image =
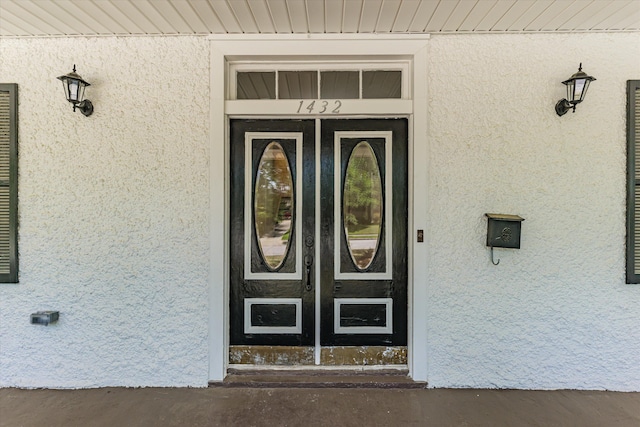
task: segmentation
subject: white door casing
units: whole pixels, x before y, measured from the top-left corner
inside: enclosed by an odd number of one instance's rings
[[[263,37],[249,36],[212,36],[210,54],[210,214],[209,316],[208,323],[209,366],[208,381],[222,381],[226,375],[228,348],[228,306],[229,298],[228,249],[229,245],[228,224],[229,158],[227,147],[229,109],[227,98],[228,77],[226,72],[228,61],[253,59],[272,62],[323,58],[348,61],[357,58],[397,58],[411,63],[409,139],[409,210],[408,225],[409,231],[408,336],[408,364],[410,376],[417,381],[428,381],[428,344],[427,327],[428,313],[423,304],[428,298],[426,279],[429,266],[426,262],[430,235],[425,232],[425,242],[417,243],[415,237],[417,229],[427,230],[427,198],[425,192],[414,190],[428,188],[429,154],[427,144],[427,54],[428,36],[363,36],[292,35]],[[271,108],[257,113],[265,117],[279,117],[279,110]],[[369,115],[386,113],[374,110],[360,112]]]

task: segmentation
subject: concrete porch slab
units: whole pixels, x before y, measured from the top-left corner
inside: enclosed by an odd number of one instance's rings
[[[0,426],[83,426],[102,427],[125,426],[129,427],[166,426],[270,426],[338,426],[343,427],[388,426],[519,426],[637,427],[640,423],[640,393],[627,393],[592,391],[557,391],[446,389],[378,389],[230,388],[107,388],[76,390],[40,390],[0,389]]]

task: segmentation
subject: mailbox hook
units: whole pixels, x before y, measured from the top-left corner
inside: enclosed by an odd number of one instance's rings
[[[491,246],[491,261],[493,264],[494,265],[499,265],[500,261],[501,260],[497,260],[497,262],[494,261],[494,248],[495,247]]]

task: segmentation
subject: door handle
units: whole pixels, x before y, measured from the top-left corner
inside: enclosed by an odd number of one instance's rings
[[[313,263],[313,256],[309,255],[306,255],[304,259],[305,267],[306,271],[305,278],[305,287],[306,291],[310,291],[312,290],[311,277],[311,267]]]

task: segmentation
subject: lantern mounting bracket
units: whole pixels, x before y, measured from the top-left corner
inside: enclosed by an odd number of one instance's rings
[[[575,105],[572,106],[570,102],[565,99],[560,99],[555,106],[555,110],[558,116],[562,116],[568,112],[572,107],[575,114]]]
[[[77,109],[79,109],[82,114],[86,116],[90,116],[93,112],[93,105],[91,101],[87,99],[84,100],[72,106],[75,113],[77,107]]]

